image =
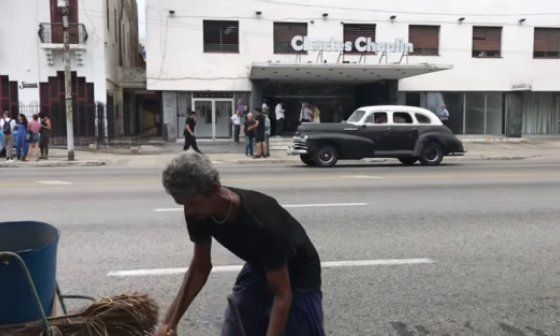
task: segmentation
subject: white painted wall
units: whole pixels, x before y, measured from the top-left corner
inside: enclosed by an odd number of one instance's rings
[[[61,51],[55,53],[55,65],[49,65],[37,33],[40,22],[50,22],[50,1],[0,1],[0,74],[9,76],[11,81],[17,80],[20,85],[22,81],[39,83],[47,81],[49,76],[55,76],[57,71],[64,71],[64,66]],[[79,21],[85,25],[89,35],[84,56],[83,66],[79,66],[72,55],[72,70],[77,71],[78,75],[85,77],[88,82],[93,82],[95,87],[95,100],[105,102],[105,63],[103,35],[99,28],[101,22],[102,2],[98,1],[79,1],[78,10]],[[39,102],[39,88],[19,89],[19,99],[21,103],[28,104],[32,102]]]
[[[17,80],[20,85],[22,81],[39,83],[47,81],[49,76],[55,76],[57,71],[64,71],[62,51],[56,51],[55,56],[55,65],[49,65],[38,35],[39,23],[44,22],[50,23],[50,1],[46,0],[36,1],[22,1],[0,0],[0,75],[8,75],[11,81]],[[123,0],[109,0],[110,12],[110,33],[107,28],[106,13],[106,0],[78,0],[78,16],[79,22],[85,25],[89,37],[86,44],[86,49],[82,66],[78,65],[72,53],[72,70],[77,71],[78,75],[86,78],[87,82],[94,82],[95,101],[106,103],[107,85],[117,85],[118,46],[114,37],[114,22],[112,9],[120,5]],[[21,103],[26,104],[33,102],[39,102],[39,88],[19,89],[19,99]],[[124,19],[126,30],[130,29],[127,19],[135,19],[125,14]],[[128,34],[137,36],[136,32]],[[133,52],[127,52],[131,57]]]
[[[454,65],[452,70],[401,80],[399,88],[405,91],[509,91],[512,84],[525,83],[532,85],[533,91],[560,91],[560,60],[533,59],[533,27],[560,27],[560,2],[551,0],[517,1],[505,0],[479,0],[461,1],[427,0],[414,2],[403,0],[385,0],[358,2],[327,0],[309,0],[304,2],[292,0],[258,1],[248,0],[225,1],[211,0],[202,2],[194,0],[147,0],[146,17],[146,37],[148,90],[252,90],[248,76],[251,62],[279,61],[285,63],[295,63],[295,55],[273,55],[273,21],[308,22],[308,36],[317,39],[342,38],[343,28],[342,23],[376,23],[376,42],[390,42],[397,38],[408,40],[408,24],[423,24],[440,25],[440,56],[430,57],[410,56],[409,63],[427,62]],[[225,20],[238,20],[240,29],[240,52],[235,54],[203,53],[202,19]],[[495,25],[503,27],[502,42],[502,59],[477,59],[471,57],[472,25]],[[315,61],[317,53],[312,52],[301,57],[303,62]],[[324,53],[329,63],[336,62],[338,53]],[[368,56],[368,63],[377,63],[377,58]],[[262,19],[256,19],[255,11],[262,11]],[[389,16],[398,15],[394,23],[390,23]],[[459,17],[467,18],[463,24],[456,22]],[[175,10],[175,17],[169,17],[168,10]],[[328,20],[322,20],[322,13],[328,13]],[[518,20],[526,17],[526,22],[520,26]],[[357,60],[360,56],[351,56],[346,59]]]

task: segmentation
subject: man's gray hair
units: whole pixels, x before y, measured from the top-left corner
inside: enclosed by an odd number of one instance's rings
[[[179,196],[189,196],[205,194],[211,191],[213,187],[220,184],[218,171],[213,166],[209,159],[205,156],[196,152],[186,152],[175,157],[167,166],[163,172],[162,177],[162,182],[167,192],[174,197]]]

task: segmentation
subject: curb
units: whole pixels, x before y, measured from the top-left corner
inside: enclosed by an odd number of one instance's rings
[[[50,161],[48,162],[25,162],[0,163],[0,168],[22,168],[55,167],[83,167],[102,166],[108,163],[104,161]]]

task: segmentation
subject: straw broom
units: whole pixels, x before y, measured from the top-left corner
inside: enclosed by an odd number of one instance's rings
[[[85,308],[81,313],[50,318],[48,319],[53,336],[148,336],[153,334],[158,317],[158,307],[154,300],[147,295],[136,294],[124,294],[102,299]],[[43,332],[40,321],[23,324],[0,327],[0,336],[42,336]]]

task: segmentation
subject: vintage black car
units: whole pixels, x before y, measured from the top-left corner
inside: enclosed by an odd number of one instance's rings
[[[389,105],[385,106],[368,106],[357,109],[344,123],[302,123],[298,128],[293,139],[293,144],[288,147],[288,155],[300,155],[301,161],[310,166],[327,167],[334,166],[339,159],[357,159],[378,157],[389,158],[396,158],[405,165],[412,165],[419,160],[424,165],[438,165],[446,155],[463,155],[465,151],[462,142],[430,111],[422,108],[406,106]]]

